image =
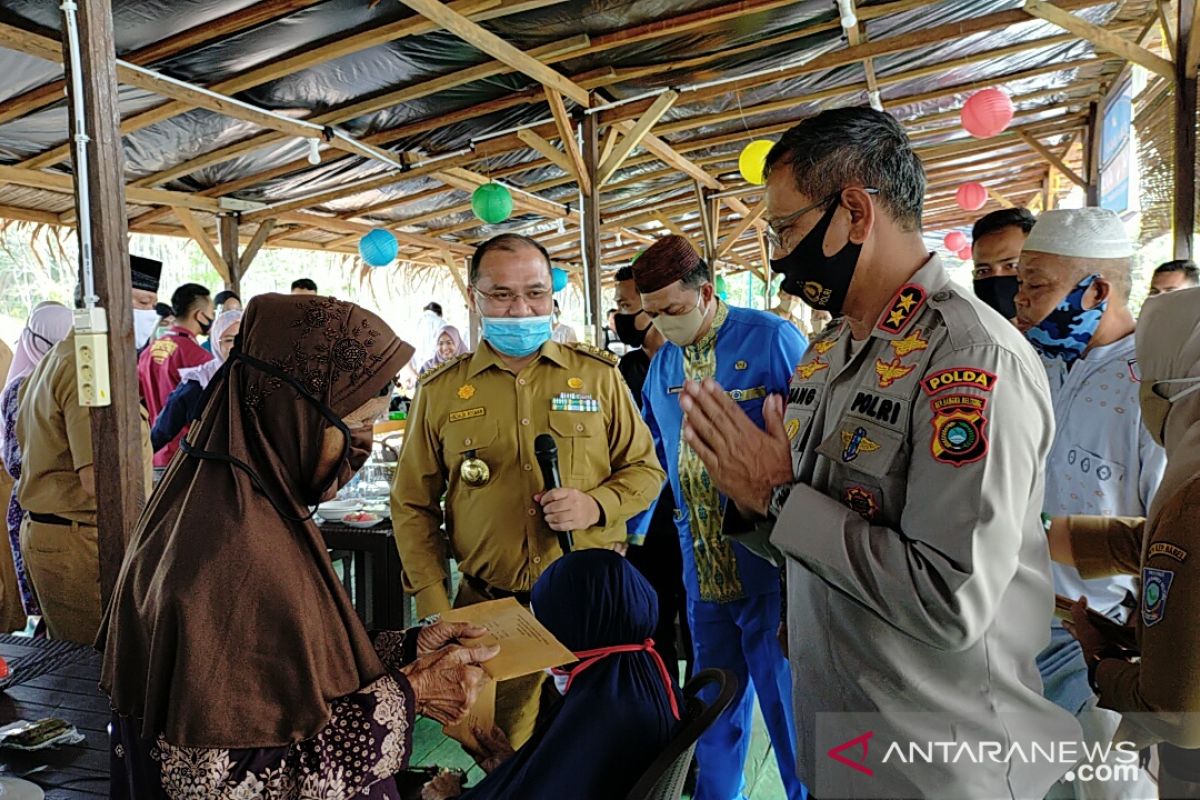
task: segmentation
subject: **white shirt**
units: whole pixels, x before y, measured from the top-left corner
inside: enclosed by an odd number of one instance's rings
[[[1074,514],[1110,516],[1145,516],[1165,468],[1166,456],[1141,423],[1134,338],[1132,334],[1116,342],[1090,350],[1068,370],[1061,360],[1045,360],[1056,421],[1055,440],[1046,465],[1045,513],[1053,517]],[[1091,608],[1122,620],[1128,613],[1121,605],[1127,591],[1137,595],[1134,576],[1083,580],[1076,569],[1054,563],[1053,568],[1055,591],[1071,600],[1086,594]]]
[[[441,330],[446,324],[445,320],[433,311],[424,311],[419,321],[414,344],[414,355],[411,363],[418,368],[435,355],[437,344],[437,339]]]
[[[574,343],[578,342],[578,338],[573,328],[563,323],[558,323],[554,328],[552,334],[552,340],[561,344]]]

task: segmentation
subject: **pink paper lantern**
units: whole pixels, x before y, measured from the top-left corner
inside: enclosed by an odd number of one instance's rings
[[[951,252],[958,252],[968,244],[965,234],[958,231],[952,231],[946,235],[944,242],[946,249]]]
[[[963,261],[971,261],[973,254],[971,246],[967,245],[958,251],[957,254],[958,258]]]
[[[986,188],[978,182],[969,182],[960,186],[956,193],[956,200],[961,209],[968,211],[976,211],[980,209],[986,204],[988,197]]]
[[[960,113],[960,119],[963,127],[971,136],[982,139],[990,138],[1004,131],[1012,121],[1014,114],[1014,108],[1011,100],[1005,92],[996,88],[987,88],[972,94],[966,101]]]

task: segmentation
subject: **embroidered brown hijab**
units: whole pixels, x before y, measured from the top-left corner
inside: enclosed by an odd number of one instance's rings
[[[249,302],[234,354],[210,384],[203,414],[186,439],[191,452],[175,458],[132,535],[97,644],[104,650],[102,684],[117,712],[140,719],[143,737],[165,736],[174,745],[236,749],[278,747],[315,735],[329,720],[329,701],[352,693],[378,679],[385,672],[330,563],[320,532],[311,521],[302,521],[330,481],[316,473],[324,430],[377,395],[412,356],[413,350],[377,316],[353,304],[323,297],[264,295]],[[348,449],[335,473],[349,474],[366,456]]]

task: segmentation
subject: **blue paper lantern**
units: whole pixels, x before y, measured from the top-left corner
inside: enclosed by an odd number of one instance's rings
[[[568,272],[560,268],[552,268],[552,288],[555,293],[562,291],[568,284]]]
[[[384,228],[376,228],[363,236],[359,243],[359,253],[364,262],[373,267],[383,267],[394,261],[398,254],[398,242],[394,234]]]

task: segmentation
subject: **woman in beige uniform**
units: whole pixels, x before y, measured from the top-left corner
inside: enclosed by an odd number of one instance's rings
[[[1140,402],[1144,424],[1168,454],[1168,466],[1146,519],[1076,516],[1054,520],[1049,531],[1051,556],[1057,562],[1076,566],[1086,579],[1127,572],[1141,576],[1140,614],[1136,624],[1140,662],[1119,651],[1086,616],[1086,599],[1076,603],[1067,626],[1081,643],[1100,706],[1125,715],[1114,740],[1135,742],[1139,747],[1161,741],[1159,783],[1161,798],[1200,798],[1200,630],[1194,623],[1200,607],[1200,288],[1155,297],[1144,305],[1136,336],[1138,361],[1130,367],[1141,371]]]

